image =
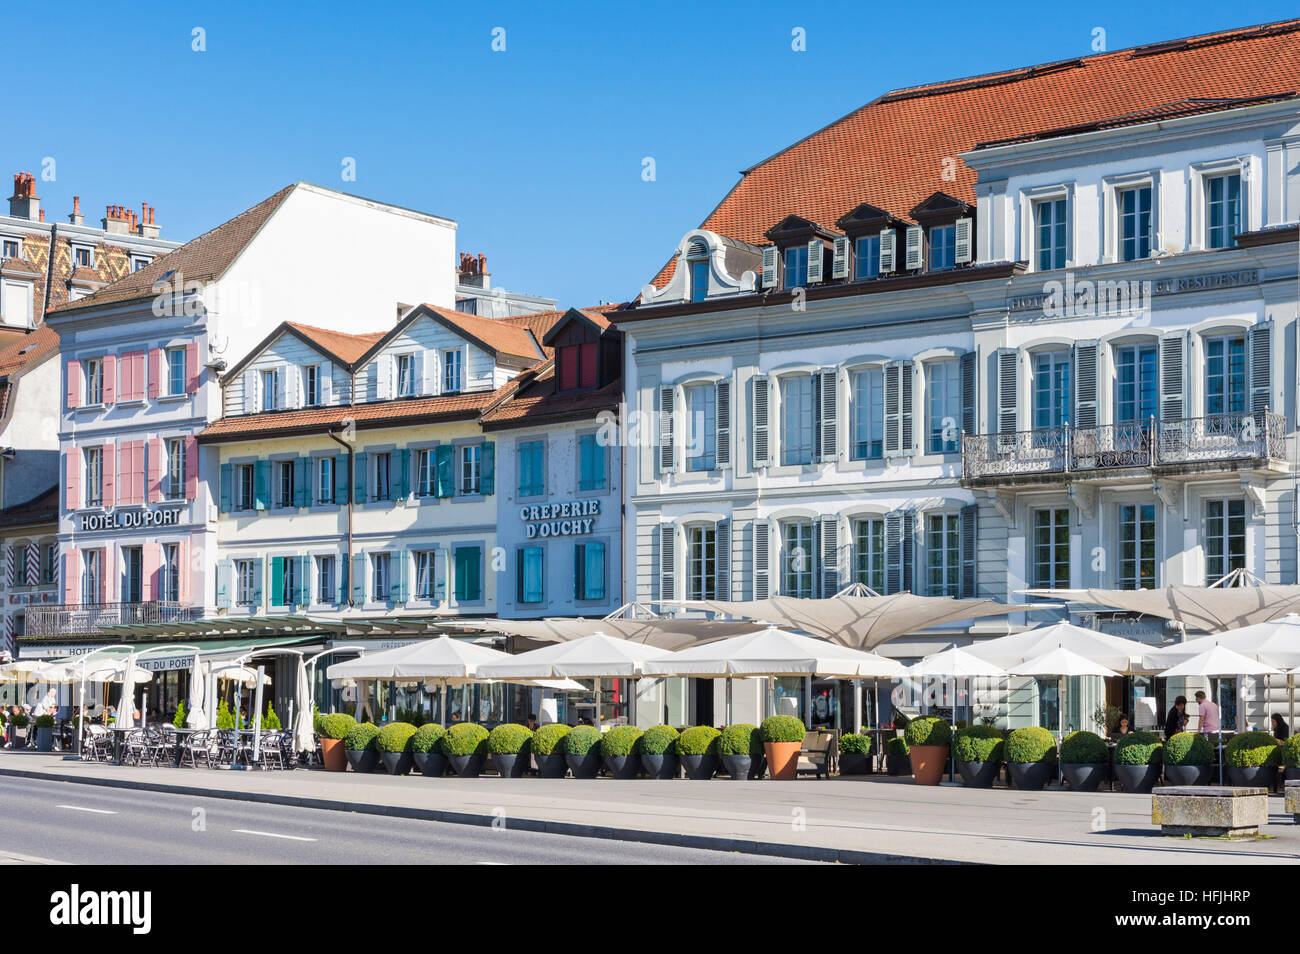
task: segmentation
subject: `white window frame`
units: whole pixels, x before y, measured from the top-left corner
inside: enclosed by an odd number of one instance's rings
[[[166,461],[164,497],[169,500],[178,500],[184,498],[186,481],[184,440],[180,438],[169,438],[165,440]]]
[[[1122,222],[1120,206],[1120,194],[1130,189],[1149,187],[1152,193],[1151,226],[1151,254],[1155,255],[1161,247],[1161,174],[1159,170],[1147,170],[1133,173],[1105,177],[1102,181],[1103,232],[1101,258],[1102,263],[1116,263],[1122,261]]]
[[[1028,262],[1030,271],[1041,271],[1038,266],[1037,220],[1037,205],[1041,202],[1065,199],[1066,205],[1066,233],[1065,268],[1075,267],[1077,240],[1076,232],[1077,222],[1075,207],[1076,192],[1075,182],[1063,183],[1021,190],[1020,197],[1021,214],[1019,220],[1018,257]]]
[[[441,390],[442,394],[460,393],[467,389],[466,380],[465,353],[463,347],[453,349],[444,349],[441,356],[442,385]]]
[[[1190,206],[1189,221],[1188,250],[1199,251],[1208,249],[1208,228],[1206,191],[1208,179],[1223,175],[1239,174],[1241,178],[1240,190],[1241,218],[1239,234],[1256,230],[1256,219],[1254,211],[1255,195],[1251,173],[1253,166],[1251,156],[1238,156],[1191,164],[1188,169]]]

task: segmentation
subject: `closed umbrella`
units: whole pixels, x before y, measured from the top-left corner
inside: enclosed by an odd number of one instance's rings
[[[203,728],[207,727],[206,698],[206,690],[204,674],[204,667],[199,655],[196,653],[191,667],[190,676],[189,709],[186,715],[186,726],[193,728]]]
[[[296,693],[297,717],[293,732],[293,748],[296,753],[308,753],[314,751],[313,698],[313,690],[307,674],[307,669],[304,658],[299,654],[296,683]]]

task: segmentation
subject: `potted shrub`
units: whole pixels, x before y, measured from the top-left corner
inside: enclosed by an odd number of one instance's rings
[[[444,727],[437,723],[427,723],[417,729],[411,740],[411,752],[414,765],[425,777],[441,777],[445,775],[448,767],[448,759],[441,750],[440,741],[446,731]]]
[[[53,750],[54,740],[54,716],[47,714],[43,714],[34,718],[34,725],[36,732],[36,747],[38,751],[49,752]]]
[[[1300,780],[1300,735],[1291,735],[1281,747],[1281,760],[1284,767],[1284,780],[1289,781]]]
[[[185,728],[187,713],[185,701],[183,699],[178,702],[177,708],[172,720],[172,724],[175,728],[180,729]]]
[[[396,722],[385,725],[380,731],[376,740],[376,746],[379,752],[380,761],[387,773],[391,775],[407,775],[411,771],[413,751],[411,747],[411,741],[417,730],[415,726],[405,722]]]
[[[721,735],[718,729],[711,726],[694,726],[681,733],[676,742],[678,756],[687,778],[699,780],[710,780],[718,769],[719,742]]]
[[[911,720],[904,731],[904,739],[908,744],[915,784],[939,785],[950,753],[952,733],[949,723],[940,718],[931,716]]]
[[[21,712],[10,716],[9,733],[11,748],[17,749],[25,745],[30,718],[26,713]]]
[[[1159,736],[1151,732],[1137,731],[1124,736],[1118,741],[1114,751],[1114,767],[1115,777],[1125,792],[1148,794],[1159,780],[1163,761],[1163,744]]]
[[[356,724],[353,717],[345,713],[334,713],[319,717],[318,731],[321,744],[323,767],[328,771],[342,772],[346,770],[348,762],[345,752],[345,740],[348,734]]]
[[[910,776],[912,772],[911,768],[910,755],[906,741],[900,736],[895,736],[888,739],[885,745],[886,767],[888,775],[897,777],[902,776]]]
[[[763,744],[770,778],[774,780],[793,780],[796,776],[798,759],[806,731],[803,723],[797,717],[786,715],[775,715],[767,718],[760,724],[760,734]]]
[[[760,779],[763,773],[764,748],[761,736],[753,724],[739,723],[727,727],[722,731],[719,741],[719,757],[724,768],[733,780]]]
[[[677,777],[679,772],[679,763],[675,745],[679,736],[678,729],[662,724],[650,727],[640,739],[640,757],[642,768],[646,776],[651,779],[672,779]]]
[[[1005,743],[1004,754],[1012,781],[1016,789],[1026,791],[1040,791],[1056,771],[1057,753],[1056,739],[1049,730],[1041,727],[1032,726],[1017,729],[1010,733]]]
[[[959,729],[955,732],[952,747],[953,758],[964,785],[968,787],[991,788],[999,773],[1004,756],[1004,740],[1001,731],[991,726],[977,725]]]
[[[561,742],[570,731],[570,727],[561,723],[550,723],[539,727],[534,734],[531,743],[532,757],[540,778],[563,778],[567,770],[566,758]]]
[[[864,775],[869,773],[870,767],[869,759],[872,742],[870,735],[855,733],[844,733],[839,740],[839,769],[841,775]]]
[[[640,740],[644,733],[641,729],[630,725],[621,725],[610,729],[601,737],[600,750],[606,768],[613,778],[625,780],[635,778],[640,768]]]
[[[1200,733],[1182,732],[1173,736],[1165,742],[1163,757],[1165,783],[1174,786],[1205,785],[1210,781],[1213,750],[1211,743]]]
[[[1106,778],[1109,767],[1109,751],[1106,742],[1098,735],[1090,731],[1081,730],[1070,733],[1062,742],[1060,749],[1061,771],[1071,790],[1077,792],[1096,792]]]
[[[441,742],[442,750],[448,758],[451,767],[461,779],[479,777],[487,751],[488,730],[475,723],[458,723],[451,726],[443,736]]]
[[[374,723],[355,723],[347,733],[344,742],[348,764],[354,772],[372,772],[379,762],[378,751],[376,743],[380,730]]]
[[[529,766],[530,745],[533,734],[527,727],[510,723],[503,723],[493,728],[488,734],[487,747],[497,771],[502,778],[521,778],[525,768]]]
[[[1257,731],[1238,733],[1226,744],[1225,759],[1231,783],[1235,786],[1261,786],[1271,789],[1276,779],[1277,767],[1281,761],[1281,750],[1275,738],[1269,733]]]
[[[573,728],[563,737],[562,746],[567,766],[575,779],[594,779],[598,774],[601,764],[600,748],[601,732],[592,725],[580,725]]]

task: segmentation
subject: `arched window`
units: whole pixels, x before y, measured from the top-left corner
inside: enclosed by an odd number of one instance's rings
[[[686,257],[690,290],[690,301],[695,302],[701,302],[707,299],[709,287],[709,250],[707,245],[702,239],[696,239],[691,241],[688,247]]]

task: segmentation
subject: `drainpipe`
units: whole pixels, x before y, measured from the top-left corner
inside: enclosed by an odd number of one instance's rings
[[[353,556],[354,502],[354,488],[355,484],[354,471],[354,446],[340,437],[331,429],[326,435],[346,450],[348,456],[347,475],[347,561],[346,572],[348,576],[348,603],[350,607],[355,605],[352,596],[355,589],[355,582],[351,576],[355,572]]]

